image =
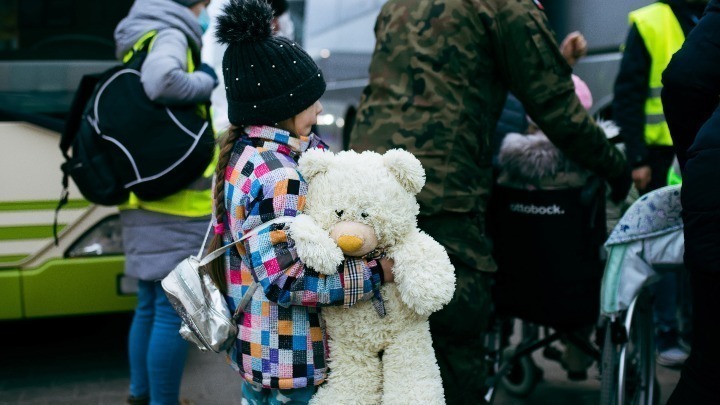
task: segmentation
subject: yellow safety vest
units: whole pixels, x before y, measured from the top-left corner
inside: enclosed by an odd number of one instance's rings
[[[642,38],[651,58],[651,66],[649,82],[649,91],[645,106],[646,123],[645,128],[645,141],[647,145],[672,145],[672,141],[665,117],[661,100],[662,80],[662,74],[668,65],[674,53],[680,49],[685,39],[680,23],[669,5],[662,3],[655,3],[634,11],[629,14],[630,25],[634,24]]]
[[[200,217],[212,214],[212,179],[218,159],[218,149],[216,148],[213,158],[201,177],[184,189],[174,194],[158,200],[152,201],[141,200],[132,192],[127,202],[118,208],[123,209],[142,209],[155,212],[188,217]],[[129,61],[133,54],[143,48],[148,40],[150,40],[148,51],[153,46],[157,31],[150,31],[139,39],[128,53],[124,55],[123,62]],[[195,64],[191,49],[188,49],[187,55],[188,67],[188,72],[195,72]],[[205,105],[198,105],[199,114],[206,116],[210,113]]]

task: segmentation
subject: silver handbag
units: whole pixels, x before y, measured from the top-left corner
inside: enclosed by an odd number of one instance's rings
[[[231,314],[224,296],[215,285],[208,274],[204,274],[200,269],[205,265],[221,255],[229,248],[243,241],[263,229],[275,224],[292,222],[293,217],[279,217],[260,226],[247,233],[240,239],[216,250],[201,258],[212,224],[208,228],[200,250],[197,256],[190,256],[178,264],[173,271],[161,281],[161,285],[171,303],[183,322],[179,332],[184,339],[197,345],[202,352],[210,350],[216,353],[228,350],[234,342],[238,332],[237,321],[245,307],[252,297],[257,287],[257,283],[253,282],[241,299],[234,314]]]

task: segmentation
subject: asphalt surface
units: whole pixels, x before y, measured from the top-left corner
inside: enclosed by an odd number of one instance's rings
[[[124,404],[129,380],[126,345],[130,314],[100,316],[5,322],[0,322],[0,404],[44,405],[49,404]],[[224,356],[204,353],[191,349],[184,374],[181,397],[197,405],[240,404],[240,378],[224,363]],[[535,353],[535,361],[543,370],[543,379],[527,398],[514,398],[499,390],[495,403],[500,405],[571,404],[596,404],[599,399],[599,379],[596,366],[591,367],[588,380],[580,382],[569,381],[561,367],[556,363],[544,359],[540,353]],[[661,388],[661,404],[665,403],[679,377],[679,371],[658,367],[657,373]]]

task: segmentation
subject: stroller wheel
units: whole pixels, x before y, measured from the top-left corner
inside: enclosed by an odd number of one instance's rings
[[[518,397],[524,397],[530,394],[538,383],[542,378],[542,370],[536,366],[534,362],[530,356],[524,356],[517,360],[509,372],[502,378],[501,383],[503,387],[510,395]],[[515,352],[515,348],[506,348],[503,352],[503,362],[509,360]]]
[[[613,342],[609,330],[605,332],[605,342],[603,350],[601,393],[601,405],[636,404],[658,404],[660,399],[659,385],[655,376],[655,359],[654,332],[652,305],[652,297],[643,289],[633,302],[625,315],[624,322],[628,331],[628,341],[620,344]]]

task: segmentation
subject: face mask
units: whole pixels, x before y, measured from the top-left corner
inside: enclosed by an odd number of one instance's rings
[[[198,22],[201,28],[203,34],[206,32],[209,27],[211,21],[206,9],[204,8],[203,8],[200,13],[198,17]]]

